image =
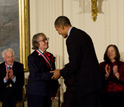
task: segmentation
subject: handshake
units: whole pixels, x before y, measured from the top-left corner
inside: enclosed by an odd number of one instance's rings
[[[50,73],[53,73],[53,76],[50,78],[53,79],[55,80],[60,78],[61,77],[60,70],[61,69],[57,69],[53,71],[50,71]]]

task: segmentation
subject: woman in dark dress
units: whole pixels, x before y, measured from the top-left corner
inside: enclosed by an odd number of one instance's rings
[[[111,44],[111,45],[108,46],[105,52],[104,57],[104,62],[101,62],[100,65],[101,69],[104,73],[105,77],[105,85],[102,95],[101,103],[102,107],[124,107],[124,99],[123,101],[124,97],[124,62],[120,61],[120,54],[118,49],[116,45]]]

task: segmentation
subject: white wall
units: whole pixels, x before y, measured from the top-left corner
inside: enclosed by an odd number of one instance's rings
[[[98,0],[98,14],[96,22],[95,23],[92,19],[91,12],[91,0],[30,0],[30,15],[31,35],[31,39],[34,34],[40,32],[44,32],[50,39],[49,47],[49,51],[53,53],[56,57],[57,63],[56,62],[57,68],[61,68],[65,65],[63,64],[68,62],[68,54],[67,56],[66,47],[63,38],[55,31],[54,24],[55,19],[60,15],[64,15],[68,17],[71,21],[73,26],[77,27],[87,32],[91,37],[94,43],[99,62],[103,61],[103,55],[105,50],[108,45],[112,43],[117,45],[120,51],[123,60],[124,58],[124,0]]]
[[[70,18],[73,25],[87,32],[91,37],[94,43],[95,49],[96,49],[96,53],[98,57],[99,62],[103,61],[103,55],[107,46],[110,44],[116,44],[118,47],[120,51],[122,57],[124,60],[124,0],[98,0],[98,14],[96,22],[93,22],[91,14],[91,0],[64,0],[64,15],[68,16]]]
[[[32,36],[37,33],[42,32],[46,34],[46,36],[50,38],[49,44],[49,48],[48,51],[52,52],[56,57],[56,64],[57,68],[62,68],[64,64],[63,61],[64,54],[63,53],[63,38],[59,35],[58,34],[55,30],[54,25],[54,20],[60,15],[62,15],[62,1],[60,0],[30,0],[30,18],[31,38],[32,40]]]
[[[91,14],[91,0],[30,0],[30,21],[31,35],[31,39],[34,34],[41,32],[43,32],[50,38],[49,49],[48,51],[52,52],[56,57],[56,66],[57,68],[61,68],[65,65],[64,64],[68,62],[68,56],[66,50],[65,41],[56,31],[54,27],[54,22],[56,18],[60,15],[64,15],[68,17],[71,21],[73,26],[77,27],[87,32],[91,37],[94,43],[95,48],[96,52],[99,62],[103,61],[103,55],[107,46],[110,44],[115,44],[117,45],[119,49],[121,54],[121,57],[124,61],[124,0],[97,0],[98,2],[98,14],[96,22],[93,22]],[[62,81],[64,80],[59,80]]]

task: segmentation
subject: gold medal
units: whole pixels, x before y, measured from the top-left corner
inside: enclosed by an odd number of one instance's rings
[[[9,87],[12,87],[12,84],[9,84]]]

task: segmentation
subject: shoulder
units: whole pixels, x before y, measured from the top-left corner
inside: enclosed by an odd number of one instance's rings
[[[77,32],[82,33],[88,35],[86,32],[81,29],[79,29],[75,27],[73,27],[71,31],[73,32]]]
[[[76,33],[76,34],[79,33],[84,32],[82,30],[75,27],[74,26],[71,30],[70,35],[72,35]]]
[[[35,51],[37,50],[33,51],[29,56],[32,56],[37,55],[39,54]]]
[[[52,53],[48,52],[47,52],[50,56],[54,56]]]
[[[54,55],[52,53],[48,52],[47,53],[47,54],[51,61],[55,62],[55,58],[56,59]]]
[[[117,62],[122,65],[124,65],[124,62],[122,61]]]
[[[49,57],[54,57],[55,59],[55,57],[52,53],[48,52],[47,53]]]
[[[100,66],[105,66],[107,64],[104,60],[103,62],[100,62]]]
[[[70,33],[71,38],[75,39],[73,40],[82,41],[92,41],[91,37],[88,35],[90,34],[88,34],[84,31],[80,29],[73,27],[71,32]]]
[[[28,57],[28,63],[33,63],[31,62],[36,63],[40,62],[45,59],[38,53],[39,52],[33,51]]]
[[[2,62],[1,64],[0,62],[0,65],[6,64],[4,63],[6,62]]]
[[[19,66],[23,66],[23,64],[19,62],[15,61],[14,60],[14,65]]]
[[[33,58],[38,56],[38,53],[35,51],[34,51],[27,57],[29,58]]]
[[[48,52],[47,51],[47,55],[50,57],[54,57],[55,59],[55,57],[52,53]]]
[[[99,63],[101,64],[106,64],[107,62],[106,61],[102,61],[102,62]]]
[[[5,66],[5,62],[1,62],[3,63],[0,63],[0,67],[1,67]]]

